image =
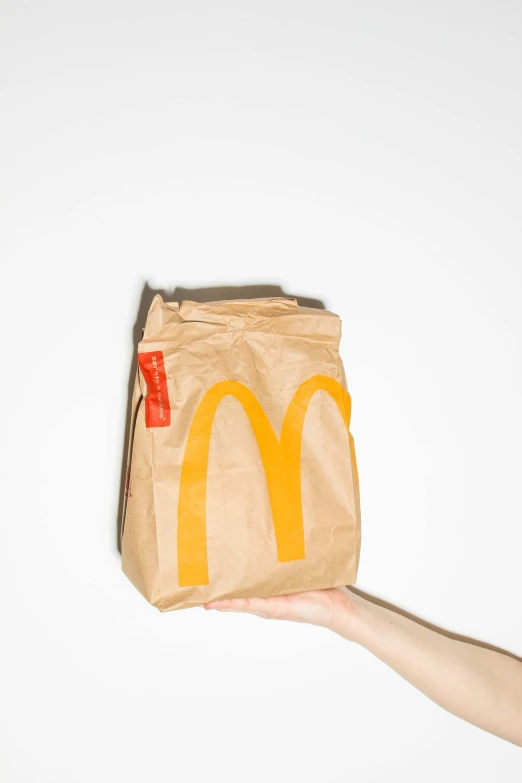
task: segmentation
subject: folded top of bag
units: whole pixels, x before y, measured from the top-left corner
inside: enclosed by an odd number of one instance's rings
[[[187,341],[208,337],[210,334],[238,330],[279,333],[290,336],[312,336],[318,339],[326,339],[339,341],[341,323],[338,315],[325,310],[298,306],[296,299],[283,297],[216,301],[205,303],[185,301],[180,305],[175,302],[164,302],[159,294],[154,297],[148,313],[147,320],[143,335],[142,343],[170,341]]]

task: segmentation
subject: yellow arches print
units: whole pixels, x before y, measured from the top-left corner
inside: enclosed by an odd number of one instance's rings
[[[351,398],[347,391],[330,376],[316,375],[307,380],[297,389],[286,411],[279,441],[269,420],[255,395],[242,383],[235,381],[222,381],[210,388],[198,406],[189,431],[181,472],[179,493],[177,538],[178,556],[178,578],[180,587],[209,585],[206,522],[206,497],[208,458],[213,421],[221,400],[228,395],[235,397],[242,405],[248,417],[257,441],[265,473],[272,512],[278,558],[281,563],[305,558],[305,549],[301,489],[301,454],[302,432],[308,407],[313,396],[319,390],[326,390],[336,403],[347,430],[355,485],[354,490],[358,493],[358,479],[353,438],[349,431],[351,408]]]

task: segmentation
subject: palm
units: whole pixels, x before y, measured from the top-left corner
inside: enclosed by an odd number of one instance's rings
[[[248,612],[267,619],[278,619],[309,623],[330,628],[339,631],[345,623],[351,607],[350,594],[344,587],[340,587],[275,597],[225,600],[207,604],[205,608],[223,611]]]

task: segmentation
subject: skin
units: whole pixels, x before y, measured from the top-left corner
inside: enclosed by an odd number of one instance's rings
[[[227,600],[206,604],[205,608],[221,611],[246,612],[265,618],[309,623],[327,628],[348,640],[360,644],[436,703],[461,719],[517,745],[522,746],[522,662],[506,654],[465,642],[452,639],[389,609],[372,602],[344,587],[277,597]]]

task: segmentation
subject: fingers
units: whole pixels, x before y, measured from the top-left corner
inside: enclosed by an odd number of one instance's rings
[[[217,601],[211,602],[204,605],[204,609],[216,609],[222,611],[252,611],[254,608],[254,600],[258,606],[264,599],[225,599]]]
[[[270,610],[269,599],[263,598],[248,598],[244,599],[227,599],[211,602],[204,605],[205,610],[209,610],[213,609],[224,612],[246,612],[266,618],[276,616]]]

